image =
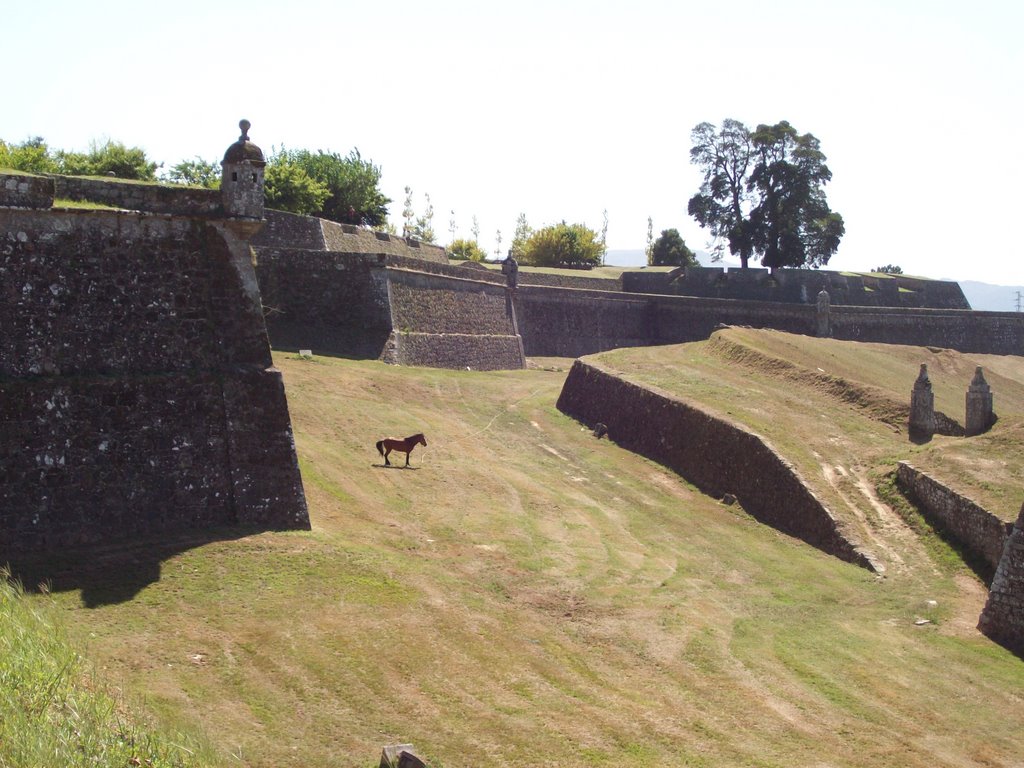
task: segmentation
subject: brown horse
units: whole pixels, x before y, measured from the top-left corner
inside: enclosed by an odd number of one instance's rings
[[[388,457],[392,451],[404,452],[406,455],[406,461],[405,466],[409,466],[409,457],[411,452],[416,445],[421,444],[426,447],[427,443],[423,434],[419,433],[403,439],[386,438],[377,442],[376,447],[378,451],[384,458],[386,466],[391,466]]]

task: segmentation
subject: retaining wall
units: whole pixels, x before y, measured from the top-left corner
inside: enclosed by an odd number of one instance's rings
[[[0,208],[0,391],[0,559],[28,551],[119,540],[139,535],[231,524],[269,528],[309,527],[281,376],[273,369],[248,244],[234,236],[230,223],[191,218],[99,211],[29,211]]]
[[[904,310],[841,306],[833,306],[830,311],[831,335],[835,339],[939,347],[974,353],[1024,355],[1024,313],[918,309]]]
[[[516,300],[520,328],[527,356],[582,356],[621,347],[681,343],[706,339],[721,324],[774,328],[796,333],[813,334],[816,320],[816,308],[763,302],[753,302],[576,290],[524,286],[517,291]]]
[[[25,174],[14,174],[0,173],[0,205],[12,207],[33,208],[51,208],[54,197],[54,183],[49,177]]]
[[[931,524],[951,537],[969,552],[983,561],[994,571],[999,564],[1005,543],[1014,525],[1005,522],[968,499],[906,462],[900,461],[897,470],[897,482],[900,488],[914,503]]]
[[[500,285],[389,267],[386,271],[391,308],[393,333],[385,361],[403,364],[450,368],[471,368],[481,370],[523,368],[525,364],[522,343],[517,333],[514,308],[508,291]]]
[[[735,495],[745,511],[762,522],[851,563],[873,570],[871,559],[846,538],[833,515],[808,488],[795,469],[758,436],[666,393],[627,381],[593,363],[575,361],[556,404],[559,410],[591,426],[599,422],[607,425],[609,438],[618,444],[662,464],[683,476],[705,493],[720,499],[726,492]]]
[[[220,190],[199,189],[182,186],[119,180],[112,178],[92,178],[57,175],[51,175],[55,189],[55,197],[79,201],[89,201],[127,210],[190,216],[216,217],[223,215]]]
[[[448,260],[443,247],[368,229],[317,218],[268,209],[265,213],[266,225],[253,239],[251,244],[258,249],[268,248],[321,250],[341,253],[382,254],[405,257],[447,265]]]
[[[383,268],[385,257],[295,249],[264,248],[258,248],[256,269],[270,342],[277,349],[310,349],[320,354],[376,359],[381,357],[392,327],[387,285]]]

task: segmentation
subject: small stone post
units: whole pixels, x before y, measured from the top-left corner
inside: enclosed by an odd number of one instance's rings
[[[927,370],[927,364],[921,364],[919,376],[915,382],[911,397],[910,412],[908,428],[910,439],[915,442],[927,442],[933,437],[935,430],[934,396]]]
[[[831,337],[830,318],[830,294],[824,289],[817,294],[817,337],[826,338]]]
[[[993,425],[993,397],[991,390],[984,377],[982,367],[978,366],[975,374],[966,394],[966,407],[965,436],[972,436],[984,433]]]

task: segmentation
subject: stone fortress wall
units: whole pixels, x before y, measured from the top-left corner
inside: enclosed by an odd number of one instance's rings
[[[50,190],[43,195],[6,194],[11,176],[0,176],[0,461],[0,562],[28,553],[230,526],[266,529],[309,528],[282,379],[273,368],[249,247],[244,237],[246,226],[210,212],[205,202],[196,209],[191,193],[170,200],[178,214],[49,208],[54,182],[31,176],[33,185]]]
[[[634,292],[685,295],[694,297],[781,302],[796,304],[814,304],[818,293],[823,290],[829,292],[833,304],[852,306],[952,309],[971,309],[957,282],[875,273],[864,275],[825,270],[779,269],[774,272],[763,268],[686,267],[668,272],[636,272],[623,274],[622,289]]]
[[[4,545],[50,547],[192,527],[237,523],[276,527],[308,526],[281,382],[271,370],[261,310],[274,345],[406,364],[478,369],[523,367],[526,355],[578,356],[623,347],[705,340],[719,324],[746,325],[851,340],[936,346],[971,352],[1024,355],[1024,315],[970,311],[956,283],[796,270],[683,270],[624,273],[621,280],[520,271],[520,287],[511,294],[499,273],[471,263],[451,267],[438,247],[315,219],[268,211],[266,228],[253,241],[257,268],[240,255],[239,240],[216,219],[223,214],[212,192],[96,180],[0,176],[0,212],[6,237],[0,269],[5,335],[0,344],[0,382],[5,429],[0,454],[13,471],[2,482]],[[686,476],[710,493],[735,493],[748,512],[833,554],[870,567],[869,560],[844,538],[835,521],[770,447],[691,408],[644,394],[640,410],[667,414],[730,450],[764,458],[749,477],[721,477],[713,456],[651,456],[669,466],[687,464]],[[990,636],[1020,638],[1021,564],[1003,554],[987,613]],[[604,395],[586,394],[600,371],[573,367],[564,410],[585,420],[615,421],[616,414],[591,410]],[[54,196],[106,204],[121,211],[46,210]],[[771,488],[786,488],[786,505],[801,500],[785,519],[774,517]],[[980,535],[990,564],[997,548],[987,529]],[[1005,543],[1006,552],[1024,551],[1018,530]],[[814,300],[823,287],[832,299],[823,311]],[[633,426],[615,426],[627,439]],[[53,520],[53,509],[71,512]]]

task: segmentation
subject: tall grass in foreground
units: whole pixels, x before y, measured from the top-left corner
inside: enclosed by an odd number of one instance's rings
[[[0,768],[28,767],[37,768],[83,766],[151,766],[155,768],[199,765],[190,750],[173,743],[165,737],[143,732],[134,725],[111,696],[96,688],[83,670],[81,657],[70,647],[62,630],[46,619],[24,599],[20,587],[10,582],[8,573],[0,568]]]

